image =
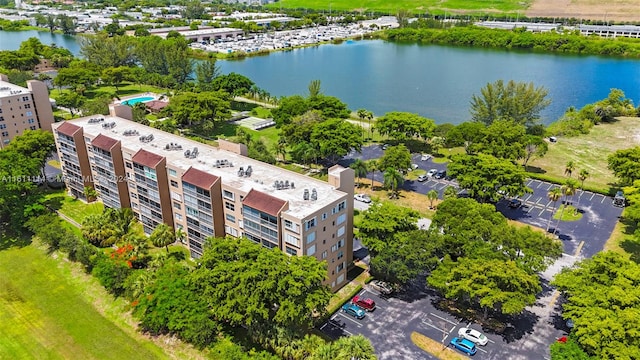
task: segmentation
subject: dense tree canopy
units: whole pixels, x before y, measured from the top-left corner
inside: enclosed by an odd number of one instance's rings
[[[623,184],[631,184],[636,180],[640,180],[640,147],[636,147],[628,149],[619,150],[608,156],[608,167],[621,182]]]
[[[540,120],[540,112],[550,104],[550,100],[546,98],[549,91],[542,87],[535,87],[533,83],[516,82],[512,80],[505,84],[503,80],[499,80],[493,83],[489,83],[481,89],[481,95],[472,95],[470,112],[473,121],[480,122],[489,125],[497,120],[512,120],[519,124],[529,127],[536,125]]]
[[[174,120],[180,125],[184,126],[201,125],[207,127],[213,127],[217,123],[227,120],[230,116],[230,103],[228,93],[221,91],[213,91],[209,92],[202,92],[198,93],[188,92],[181,93],[173,97],[169,106],[169,110]]]
[[[312,144],[318,149],[320,157],[327,158],[333,165],[337,160],[346,155],[353,150],[360,152],[363,143],[362,128],[356,125],[350,123],[342,119],[332,119],[316,124],[313,128],[310,139]]]
[[[375,124],[375,128],[381,135],[388,136],[397,140],[404,140],[419,137],[423,139],[428,139],[432,136],[435,129],[435,125],[434,121],[415,114],[404,112],[390,112],[377,119]]]
[[[604,252],[581,262],[574,268],[566,268],[554,279],[553,284],[564,293],[567,300],[563,305],[563,318],[572,320],[575,324],[572,333],[578,344],[589,354],[601,359],[634,359],[640,352],[640,266],[619,254],[611,252]]]
[[[215,77],[212,83],[213,90],[224,90],[232,96],[239,96],[248,93],[251,88],[255,85],[254,82],[245,76],[232,72],[232,73]]]
[[[391,243],[396,234],[413,230],[417,230],[416,222],[420,216],[417,211],[395,205],[389,202],[377,203],[371,205],[367,211],[363,212],[363,216],[358,227],[359,229],[359,236],[365,245],[372,253],[376,253],[384,249],[387,244]]]
[[[393,169],[400,172],[406,172],[411,166],[411,155],[408,149],[404,144],[402,144],[395,146],[390,146],[386,149],[384,154],[378,161],[378,169],[382,171],[386,171],[388,169]]]

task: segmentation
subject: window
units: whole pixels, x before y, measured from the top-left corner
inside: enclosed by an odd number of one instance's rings
[[[331,248],[331,252],[333,252],[337,251],[337,245],[332,245]]]
[[[181,210],[181,204],[177,203],[178,202],[173,202],[173,207],[178,210]]]
[[[322,253],[321,257],[322,259],[326,259],[327,258],[327,254],[328,254],[326,250]]]
[[[232,223],[235,223],[236,219],[234,218],[236,217],[230,214],[226,214],[225,216],[226,220]]]
[[[32,118],[28,119],[28,121],[29,124],[34,124],[35,122],[36,121]]]
[[[342,201],[339,205],[338,203],[338,211],[341,211],[345,209],[346,207],[346,201]]]
[[[27,96],[23,96],[22,99],[22,101],[29,101],[29,97]]]
[[[290,234],[285,234],[285,242],[289,244],[294,245],[298,247],[300,247],[300,239]]]
[[[28,116],[33,116],[33,112],[31,111],[27,111],[26,114]]]
[[[344,255],[344,251],[341,250],[338,254],[337,257],[338,260],[342,258]]]
[[[308,244],[314,241],[315,241],[316,237],[316,233],[314,232],[312,232],[308,234],[306,238],[306,243]]]
[[[340,275],[339,275],[337,279],[337,283],[339,284],[343,282],[345,278],[345,276],[346,275],[342,274]]]
[[[175,213],[175,218],[180,221],[182,221],[182,215],[178,213]]]
[[[36,126],[30,126],[31,131],[32,130],[36,130],[37,129]]]
[[[327,213],[323,213],[322,216],[322,220],[326,220],[327,216]]]
[[[225,202],[225,208],[232,211],[235,211],[235,206],[234,204],[229,202]]]
[[[168,172],[170,176],[176,177],[177,175],[177,174],[176,170],[172,169],[168,169]]]
[[[1,134],[3,135],[1,136],[8,137],[9,135],[9,133],[7,131],[3,131]]]
[[[226,233],[235,237],[237,237],[238,233],[238,231],[234,228],[231,227],[227,225],[225,225],[225,231]]]
[[[127,168],[132,169],[132,164],[129,162],[125,162],[126,169]]]
[[[340,228],[339,228],[337,232],[337,236],[340,237],[344,235],[346,230],[344,226]]]
[[[231,199],[229,200],[234,200],[234,193],[227,190],[223,190],[223,194],[224,198]]]
[[[345,241],[346,240],[343,239],[339,240],[337,244],[336,244],[338,248],[340,248],[344,246],[345,245]]]
[[[295,256],[297,255],[297,251],[296,250],[291,248],[287,246],[286,249],[286,253],[290,255]]]
[[[307,254],[305,255],[310,256],[311,256],[315,254],[316,250],[316,246],[315,244],[313,245],[307,249]]]
[[[339,225],[345,222],[346,220],[347,214],[341,214],[337,219],[336,223],[338,224],[336,225]]]
[[[285,219],[284,221],[284,225],[286,229],[290,230],[296,233],[299,233],[300,229],[299,230],[299,226],[297,223],[293,223],[291,220]]]
[[[0,124],[0,129],[6,129],[6,124]]]
[[[172,187],[176,187],[176,188],[178,187],[178,183],[176,181],[172,180],[170,180],[170,183]]]
[[[345,266],[345,263],[343,262],[339,264],[336,268],[336,272],[339,272],[343,270]]]
[[[309,230],[311,228],[316,226],[316,219],[315,217],[311,219],[306,221],[305,224],[305,230]]]
[[[30,109],[31,108],[31,104],[25,104],[24,107],[26,109]]]

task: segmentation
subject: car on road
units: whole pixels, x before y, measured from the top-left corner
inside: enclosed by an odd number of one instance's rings
[[[430,177],[432,177],[439,171],[436,169],[430,169],[427,173],[426,175]]]
[[[358,295],[357,295],[352,299],[351,303],[356,305],[367,311],[371,311],[375,310],[376,306],[375,301],[369,298],[364,298]]]
[[[511,208],[518,208],[522,205],[522,201],[520,199],[514,198],[509,201],[508,206]]]
[[[371,199],[368,195],[364,194],[356,194],[354,197],[355,200],[360,201],[366,203],[371,203],[372,200]]]
[[[426,175],[420,175],[419,177],[418,175],[417,181],[422,182],[426,181],[428,178],[428,176]]]
[[[386,150],[389,146],[389,144],[383,144],[382,147],[383,150]]]
[[[466,339],[478,345],[484,346],[488,343],[488,339],[485,335],[478,331],[474,329],[468,328],[461,328],[458,332],[458,337]]]
[[[445,178],[446,174],[446,170],[439,170],[435,173],[434,178],[438,179],[442,179]]]
[[[432,156],[429,154],[422,154],[421,159],[421,161],[426,161],[430,160]]]
[[[457,349],[469,355],[474,355],[477,351],[476,345],[472,342],[466,339],[455,337],[450,341],[450,345],[455,347]]]
[[[387,295],[391,294],[393,291],[392,287],[388,284],[382,281],[378,280],[375,280],[370,283],[370,286],[374,289],[378,291],[382,294]]]
[[[349,315],[358,319],[363,319],[365,316],[365,312],[363,309],[356,305],[352,303],[348,303],[342,306],[342,311]]]

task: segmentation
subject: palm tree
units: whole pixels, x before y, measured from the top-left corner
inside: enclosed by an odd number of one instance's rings
[[[175,237],[178,242],[183,243],[184,239],[186,238],[186,234],[183,229],[182,227],[178,227],[175,231]]]
[[[430,202],[430,209],[433,209],[433,203],[437,198],[438,200],[438,192],[434,189],[433,189],[429,191],[426,195]]]
[[[572,175],[573,170],[575,169],[575,165],[573,161],[568,161],[565,167],[564,173],[569,177],[573,176]]]
[[[362,335],[357,335],[355,336],[341,337],[333,344],[338,348],[337,353],[337,359],[364,360],[373,360],[377,358],[374,353],[374,349],[370,341]]]
[[[585,169],[581,169],[578,176],[578,179],[581,183],[581,187],[580,185],[581,192],[579,197],[578,202],[575,208],[576,213],[577,213],[582,194],[584,193],[584,183],[586,179],[590,176],[590,173]]]
[[[325,341],[317,335],[312,335],[306,334],[303,339],[300,340],[300,345],[303,352],[304,358],[306,358],[310,356],[316,351],[323,345],[325,344]]]
[[[283,138],[279,138],[278,142],[274,145],[274,151],[277,155],[281,156],[281,160],[284,162],[286,159],[287,150],[287,146],[286,142]]]
[[[165,247],[168,253],[168,245],[169,245],[175,242],[175,235],[173,229],[164,223],[160,223],[154,230],[150,236],[151,241],[155,247]]]
[[[560,222],[563,216],[563,214],[568,205],[568,203],[567,198],[574,195],[576,190],[576,184],[575,180],[569,179],[568,179],[566,183],[561,187],[561,192],[564,196],[565,200],[564,199],[564,204],[561,211],[557,221],[556,228],[559,226],[559,222]]]
[[[83,192],[87,202],[91,202],[95,201],[98,195],[97,191],[92,187],[88,186],[85,186]]]
[[[318,347],[308,359],[311,360],[335,360],[337,353],[337,347],[331,342],[326,342],[326,343]]]
[[[431,151],[432,151],[434,155],[439,153],[440,149],[444,148],[445,143],[445,139],[443,137],[435,136],[431,139],[430,146],[431,144]]]
[[[444,199],[453,198],[457,197],[457,191],[455,187],[451,186],[447,186],[444,191],[443,193],[443,197]]]
[[[392,190],[392,197],[397,199],[397,190],[400,185],[404,182],[404,178],[402,174],[397,169],[388,168],[384,173],[384,184],[385,188]]]
[[[367,110],[363,109],[359,109],[358,111],[357,109],[357,114],[361,121],[361,124],[367,116],[368,112]],[[363,132],[363,140],[364,138],[365,132]],[[365,126],[360,125],[363,127]]]
[[[369,125],[369,134],[370,140],[372,137],[372,127],[371,122],[374,117],[374,116],[373,112],[369,111],[367,111],[366,118],[368,119]]]
[[[372,159],[367,162],[368,163],[368,167],[372,174],[371,185],[372,190],[374,185],[374,180],[375,172],[380,169],[378,169],[378,162],[376,159]]]
[[[316,97],[321,94],[321,81],[316,79],[311,81],[308,86],[309,96],[311,98]]]
[[[551,214],[549,217],[548,223],[546,231],[548,232],[550,225],[552,219],[555,212],[556,205],[558,200],[562,197],[562,191],[558,188],[554,188],[548,192],[548,199],[553,202],[553,206]],[[555,233],[555,228],[554,230],[554,235]]]
[[[355,175],[358,179],[359,183],[361,178],[363,178],[367,176],[369,170],[367,166],[367,163],[360,159],[356,159],[350,166],[350,168],[354,170],[355,174]]]

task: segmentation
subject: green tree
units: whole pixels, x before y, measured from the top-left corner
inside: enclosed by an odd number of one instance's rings
[[[318,110],[322,112],[324,118],[330,119],[331,118],[336,118],[345,119],[350,117],[350,112],[347,107],[347,105],[337,98],[332,96],[328,96],[320,94],[314,97],[305,100],[309,110]]]
[[[551,221],[555,212],[557,201],[561,199],[563,194],[561,189],[556,187],[550,190],[547,195],[548,198],[553,204],[552,210],[550,215],[549,218],[546,230],[548,232],[550,227]],[[554,229],[554,235],[556,230],[557,229]]]
[[[512,80],[505,84],[502,79],[493,83],[489,83],[482,88],[479,95],[472,95],[470,111],[473,121],[479,122],[489,125],[497,120],[502,120],[510,119],[527,127],[531,127],[537,124],[540,120],[540,112],[550,104],[550,100],[547,99],[548,91],[543,87],[535,87],[533,83],[515,82]]]
[[[312,98],[321,95],[321,81],[319,80],[313,80],[309,83],[308,87],[309,97]]]
[[[415,114],[403,112],[390,112],[377,119],[375,126],[376,129],[381,135],[390,137],[397,140],[404,140],[419,137],[426,140],[432,136],[435,129],[435,124],[433,120]]]
[[[169,111],[174,119],[179,125],[184,126],[202,125],[215,126],[215,124],[220,123],[230,117],[230,102],[227,93],[219,91],[203,92],[199,93],[185,92],[175,96],[171,100],[169,107]]]
[[[634,358],[640,351],[640,337],[636,336],[640,323],[640,317],[636,316],[640,310],[640,266],[623,255],[609,251],[597,254],[592,258],[581,261],[572,268],[565,268],[555,278],[552,284],[560,290],[566,299],[563,308],[562,318],[574,321],[572,336],[586,353],[600,359]]]
[[[20,135],[15,137],[5,149],[8,151],[13,151],[31,159],[39,164],[41,177],[45,176],[44,170],[48,159],[52,156],[56,148],[53,136],[50,132],[42,130],[26,130]]]
[[[225,75],[220,75],[215,78],[212,83],[213,89],[218,90],[223,90],[235,97],[236,96],[240,96],[249,93],[252,87],[255,83],[248,78],[242,75],[233,72]]]
[[[373,360],[377,359],[374,349],[370,341],[362,335],[354,335],[356,336],[340,337],[334,344],[337,349],[336,360]]]
[[[366,161],[368,169],[370,170],[372,175],[371,182],[371,188],[373,189],[375,177],[375,172],[380,169],[379,165],[379,161],[376,159],[371,159]]]
[[[90,186],[85,186],[83,191],[84,195],[87,200],[87,202],[92,202],[96,200],[98,195],[97,191],[92,187]]]
[[[503,314],[512,315],[521,313],[526,307],[534,304],[536,300],[536,294],[542,290],[537,275],[528,273],[520,268],[512,261],[462,258],[452,262],[447,256],[444,261],[435,269],[427,279],[428,284],[437,289],[447,298],[476,305],[484,310],[484,318],[487,318],[489,311],[493,311]]]
[[[589,171],[585,169],[581,169],[578,175],[578,179],[580,182],[580,189],[582,190],[579,197],[578,198],[578,203],[575,208],[576,213],[577,213],[579,206],[581,198],[584,192],[584,182],[588,179],[590,175]]]
[[[551,360],[594,360],[589,355],[582,350],[578,344],[573,338],[572,336],[569,336],[567,341],[564,343],[557,341],[551,344],[550,348]]]
[[[444,189],[443,196],[444,199],[455,198],[457,197],[458,192],[456,188],[452,186],[448,186]]]
[[[51,14],[48,14],[46,20],[46,25],[49,29],[50,33],[53,33],[57,26],[55,15]]]
[[[506,159],[514,161],[525,156],[526,128],[522,125],[517,123],[512,120],[502,119],[497,119],[485,128],[479,149],[483,153],[491,155],[497,158]]]
[[[56,103],[59,107],[60,106],[67,108],[70,112],[72,116],[77,112],[79,108],[83,105],[86,100],[86,98],[74,92],[64,92],[57,98]]]
[[[306,113],[309,109],[305,99],[302,96],[296,95],[288,97],[281,98],[278,108],[272,109],[272,115],[278,127],[289,124],[294,117],[302,115]]]
[[[404,178],[401,172],[395,169],[391,168],[387,168],[384,173],[384,187],[391,191],[391,198],[397,198],[398,194],[398,189],[404,182]]]
[[[571,160],[567,162],[565,166],[564,172],[565,176],[566,174],[570,179],[575,168],[575,163]]]
[[[309,110],[303,114],[295,117],[288,123],[282,126],[281,139],[282,137],[287,144],[295,145],[304,142],[311,142],[311,137],[313,132],[317,125],[325,121],[325,119],[320,111],[316,110]]]
[[[564,212],[571,202],[567,199],[571,196],[572,198],[575,194],[577,187],[577,182],[573,179],[567,179],[565,183],[561,187],[561,192],[564,198],[564,205],[561,210],[557,220],[556,229],[559,225],[559,223],[562,219]]]
[[[358,179],[359,181],[367,175],[369,170],[366,162],[360,159],[355,159],[355,160],[351,165],[350,163],[350,168],[354,170],[355,175]]]
[[[175,234],[173,229],[167,225],[162,223],[157,226],[151,234],[150,239],[154,246],[159,247],[157,248],[166,247],[167,254],[169,251],[168,246],[174,243],[176,239]]]
[[[190,21],[196,19],[202,19],[206,12],[206,8],[204,6],[200,1],[193,0],[189,0],[185,2],[185,6],[182,12],[182,16],[186,19]]]
[[[448,166],[448,174],[457,179],[460,187],[467,190],[470,196],[481,201],[499,201],[503,194],[507,194],[510,196],[519,196],[531,191],[525,184],[527,177],[524,169],[509,160],[503,159],[499,159],[490,155],[483,154],[473,155],[460,154],[453,156],[451,161]]]
[[[195,67],[196,81],[198,88],[204,91],[209,91],[213,89],[213,83],[214,79],[220,75],[220,71],[216,63],[215,59],[208,59],[210,60],[200,61]]]
[[[393,241],[395,234],[408,231],[417,230],[417,221],[419,218],[419,213],[414,210],[398,206],[389,202],[380,203],[374,202],[367,210],[362,213],[362,218],[358,227],[359,231],[359,236],[369,251],[373,254],[379,253]]]
[[[524,152],[523,165],[525,168],[530,160],[534,158],[539,158],[544,156],[548,150],[548,146],[546,141],[540,136],[530,135],[526,135],[524,142]]]
[[[608,162],[608,167],[620,181],[624,185],[630,185],[636,180],[640,180],[640,147],[636,147],[628,149],[619,150],[608,156],[607,160]]]
[[[470,155],[477,153],[481,142],[483,141],[483,135],[484,135],[486,126],[482,123],[476,122],[464,122],[455,127],[448,132],[447,141],[448,146],[464,146],[466,153]]]
[[[386,149],[384,154],[378,161],[378,169],[382,170],[383,169],[385,170],[390,168],[400,172],[406,172],[407,169],[411,167],[411,155],[405,144],[401,144],[396,146],[391,146]]]
[[[353,150],[360,152],[363,144],[362,133],[362,128],[344,120],[340,119],[331,119],[315,125],[312,131],[310,141],[319,151],[319,155],[327,159],[330,163],[335,164],[338,160],[346,155]]]
[[[433,209],[433,202],[438,199],[439,194],[437,193],[439,192],[434,189],[433,189],[428,192],[427,193],[426,195],[430,203],[430,209]]]
[[[114,68],[113,67],[104,69],[101,75],[101,79],[106,83],[114,86],[116,90],[116,95],[118,91],[118,87],[122,82],[130,80],[131,76],[131,72],[129,67],[122,66]]]
[[[75,34],[76,24],[76,19],[72,17],[68,16],[64,14],[59,14],[56,19],[57,23],[64,35],[71,35]]]

